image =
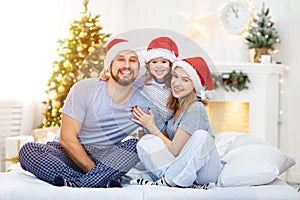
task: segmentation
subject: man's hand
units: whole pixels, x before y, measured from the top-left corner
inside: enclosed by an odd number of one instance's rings
[[[60,133],[60,143],[61,145],[65,150],[74,162],[86,172],[90,171],[94,166],[95,168],[95,163],[91,160],[85,151],[85,150],[81,144],[78,139],[78,134],[83,124],[70,117],[64,114],[62,114],[62,123]]]

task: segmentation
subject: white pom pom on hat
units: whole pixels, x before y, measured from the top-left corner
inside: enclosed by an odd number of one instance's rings
[[[146,63],[155,58],[156,58],[162,57],[171,61],[172,63],[178,59],[179,53],[178,48],[176,44],[171,38],[167,37],[159,37],[154,39],[148,44],[147,51],[145,55],[145,61]]]
[[[214,85],[212,77],[212,75],[207,64],[203,58],[201,57],[194,57],[190,58],[187,58],[173,63],[172,70],[174,70],[177,66],[182,68],[190,77],[192,81],[197,94],[201,93],[202,88],[206,85],[207,89],[205,96],[209,99],[213,99],[214,95],[213,89]]]
[[[132,45],[131,45],[129,41],[125,40],[126,39],[115,38],[108,43],[106,47],[106,55],[104,61],[104,67],[105,69],[109,69],[110,65],[113,60],[117,55],[120,51],[131,50],[129,51],[134,51],[134,49]]]

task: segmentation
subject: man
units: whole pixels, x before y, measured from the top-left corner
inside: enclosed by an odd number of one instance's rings
[[[22,168],[32,173],[37,177],[51,184],[59,186],[82,187],[107,187],[111,181],[127,173],[138,161],[136,149],[137,139],[122,140],[131,133],[138,128],[138,125],[130,120],[131,114],[131,109],[136,106],[146,110],[150,107],[156,114],[156,122],[162,130],[164,122],[157,113],[156,109],[153,104],[143,97],[138,90],[131,85],[138,75],[139,67],[139,60],[137,55],[133,50],[128,41],[123,39],[114,39],[106,46],[106,56],[104,62],[104,67],[110,70],[111,77],[107,82],[92,78],[83,80],[76,83],[70,91],[62,111],[62,122],[59,136],[52,142],[46,144],[28,143],[23,146],[20,151],[19,158]]]

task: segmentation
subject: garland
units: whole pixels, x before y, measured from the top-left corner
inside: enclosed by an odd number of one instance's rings
[[[248,89],[248,83],[250,83],[250,81],[249,77],[245,74],[241,72],[237,73],[234,69],[232,72],[228,73],[222,73],[221,75],[217,75],[213,74],[214,88],[217,89],[218,87],[222,87],[225,91],[229,92],[230,91],[235,92],[236,90],[241,91],[247,89]]]

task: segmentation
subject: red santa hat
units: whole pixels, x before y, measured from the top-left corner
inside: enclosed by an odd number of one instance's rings
[[[147,51],[145,55],[145,61],[146,63],[155,58],[163,57],[164,58],[169,60],[173,63],[177,58],[179,55],[179,53],[178,48],[176,44],[171,38],[167,37],[159,37],[154,39],[148,44]]]
[[[105,69],[109,69],[110,65],[113,60],[117,55],[120,51],[131,50],[129,51],[134,51],[134,49],[129,42],[130,41],[124,40],[126,39],[115,38],[108,43],[106,47],[106,55],[104,61],[104,67]]]
[[[206,98],[211,99],[213,98],[213,89],[214,85],[213,82],[212,75],[207,64],[203,58],[201,57],[193,57],[191,58],[187,58],[180,61],[176,61],[173,65],[172,69],[174,70],[177,66],[182,68],[190,77],[192,81],[197,94],[201,93],[201,89],[202,90],[204,86],[206,86],[208,91],[205,94]]]

